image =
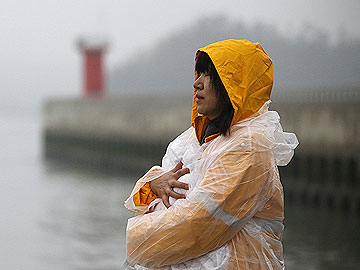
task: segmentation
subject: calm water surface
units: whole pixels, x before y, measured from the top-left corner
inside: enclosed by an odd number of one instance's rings
[[[1,213],[0,234],[1,245],[0,260],[0,269],[25,269],[29,270],[52,269],[121,269],[125,256],[125,235],[126,221],[129,215],[122,205],[130,191],[137,177],[127,175],[123,176],[81,171],[57,166],[45,163],[41,160],[41,140],[40,119],[37,113],[0,112],[0,134],[1,144],[0,167],[0,209]],[[360,252],[359,221],[336,214],[287,205],[286,213],[284,241],[286,265],[289,270],[334,269],[360,269]]]

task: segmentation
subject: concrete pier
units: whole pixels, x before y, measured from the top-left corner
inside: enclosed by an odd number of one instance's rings
[[[43,121],[44,157],[48,160],[60,160],[76,166],[103,168],[109,170],[144,172],[154,164],[160,164],[161,158],[165,151],[167,144],[190,125],[191,96],[159,95],[144,96],[132,95],[124,95],[95,99],[80,99],[48,100],[44,106]],[[270,109],[278,111],[285,131],[295,132],[299,139],[300,144],[290,165],[280,169],[285,191],[285,199],[290,202],[298,203],[360,215],[360,173],[359,169],[360,159],[360,88],[346,88],[342,89],[312,89],[274,90]]]
[[[355,214],[360,218],[360,88],[345,88],[341,89],[311,89],[300,91],[293,90],[283,95],[279,94],[273,97],[274,102],[272,108],[280,113],[283,129],[295,132],[299,139],[301,145],[296,149],[294,158],[288,167],[279,167],[285,192],[285,201],[304,204],[310,207],[317,207],[326,209],[330,211],[340,211],[347,214]]]
[[[164,153],[167,144],[190,125],[191,96],[186,97],[173,95],[152,96],[124,95],[120,96],[113,96],[100,99],[85,98],[54,100],[50,100],[45,103],[43,113],[43,125],[44,155],[46,159],[70,162],[74,165],[96,167],[123,171],[124,170],[138,171],[148,169],[154,164],[160,164],[161,157]]]

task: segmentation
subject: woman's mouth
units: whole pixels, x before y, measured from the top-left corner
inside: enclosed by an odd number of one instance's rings
[[[204,99],[202,96],[196,95],[196,97],[198,100],[203,99]]]

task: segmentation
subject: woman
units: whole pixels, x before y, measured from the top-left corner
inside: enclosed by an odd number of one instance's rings
[[[197,51],[195,59],[195,76],[191,127],[169,144],[161,166],[155,166],[137,182],[125,206],[137,216],[128,220],[127,235],[128,264],[138,269],[284,269],[281,239],[283,228],[283,192],[278,172],[277,165],[285,165],[292,159],[293,151],[298,144],[295,134],[283,133],[277,112],[268,111],[269,101],[273,83],[272,62],[260,44],[237,40],[225,40],[207,46]]]

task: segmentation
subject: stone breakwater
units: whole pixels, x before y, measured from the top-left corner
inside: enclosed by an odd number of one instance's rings
[[[48,160],[62,161],[77,166],[103,168],[123,171],[124,170],[136,171],[147,169],[153,164],[160,164],[162,155],[163,155],[167,144],[190,125],[190,119],[191,97],[177,96],[137,96],[114,96],[98,99],[87,98],[59,99],[48,100],[43,106],[43,156]]]
[[[154,164],[160,164],[168,143],[190,125],[191,96],[161,95],[133,95],[111,96],[100,99],[85,99],[81,98],[48,100],[43,106],[43,155],[46,160],[60,161],[77,166],[100,168],[108,170],[141,172],[146,170]],[[285,199],[290,202],[299,202],[307,205],[324,207],[328,209],[339,210],[360,215],[360,173],[359,169],[360,157],[360,88],[349,88],[345,89],[299,89],[274,91],[270,109],[278,111],[285,131],[295,132],[298,137],[300,144],[290,165],[280,169],[285,191]]]

